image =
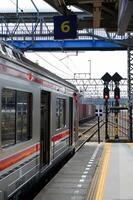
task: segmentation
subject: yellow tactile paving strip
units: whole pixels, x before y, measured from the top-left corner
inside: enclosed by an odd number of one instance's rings
[[[101,167],[99,179],[96,191],[96,196],[95,200],[103,200],[104,191],[106,179],[107,174],[108,170],[110,156],[112,143],[111,145],[111,143],[106,143],[104,147],[103,155],[102,164],[101,162],[102,166]]]
[[[130,146],[129,147],[133,148],[133,143],[126,143]]]

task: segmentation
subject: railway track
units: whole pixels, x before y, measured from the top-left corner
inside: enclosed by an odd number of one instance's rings
[[[23,200],[23,199],[27,200],[31,200],[39,193],[41,189],[47,185],[47,184],[58,172],[68,161],[74,155],[70,154],[72,155],[68,155],[61,163],[57,165],[53,171],[48,173],[47,176],[43,177],[42,180],[40,180],[37,186],[33,188],[31,192],[27,191],[27,193],[23,194],[19,200]],[[96,120],[94,120],[87,123],[82,124],[82,128],[85,130],[79,134],[79,142],[76,147],[75,153],[80,149],[81,149],[83,145],[91,140],[91,138],[95,136],[97,132],[98,124]],[[101,120],[100,122],[100,126],[101,128],[104,124],[103,120]],[[11,198],[10,198],[10,200],[15,200]],[[30,192],[30,196],[29,198],[29,194]]]
[[[98,141],[97,132],[98,134],[98,124],[97,120],[95,120],[93,125],[88,128],[81,133],[80,132],[78,143],[77,143],[75,152],[76,152],[87,142],[89,142],[94,136],[94,140],[92,141]],[[103,119],[101,120],[100,121],[100,130],[104,125],[105,123]],[[103,136],[102,139],[103,141]]]

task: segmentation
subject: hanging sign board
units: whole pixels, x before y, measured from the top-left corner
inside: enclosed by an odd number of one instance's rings
[[[76,15],[72,15],[68,16],[55,16],[54,19],[54,39],[73,39],[77,37],[77,19]]]

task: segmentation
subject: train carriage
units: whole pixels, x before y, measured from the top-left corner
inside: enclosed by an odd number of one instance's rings
[[[0,45],[0,199],[4,200],[9,198],[23,189],[26,184],[34,182],[46,173],[48,169],[69,153],[73,151],[75,146],[75,131],[74,124],[79,124],[76,122],[77,118],[76,102],[73,98],[73,94],[77,93],[77,88],[54,74],[25,58],[22,53],[2,43]]]

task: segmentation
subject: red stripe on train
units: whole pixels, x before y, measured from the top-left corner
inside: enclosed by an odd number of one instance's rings
[[[13,155],[7,158],[0,161],[0,171],[1,171],[15,164],[25,158],[40,150],[40,144],[35,144],[34,146],[30,147],[27,149],[23,151]],[[64,138],[69,135],[69,130],[67,130],[65,131],[60,133],[52,137],[52,142],[55,142],[60,140]]]
[[[5,159],[0,161],[0,171],[1,171],[9,167],[14,164],[15,164],[25,158],[40,150],[40,144],[37,144],[21,152],[11,156],[11,157]]]
[[[52,137],[52,142],[55,142],[64,138],[69,135],[69,130],[67,130],[63,132],[56,135]]]

